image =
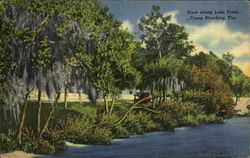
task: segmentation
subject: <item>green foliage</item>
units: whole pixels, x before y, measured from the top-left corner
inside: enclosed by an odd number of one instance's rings
[[[116,125],[114,126],[113,126],[111,130],[113,137],[114,138],[121,138],[119,139],[123,138],[127,138],[131,135],[130,134],[126,128],[121,125]]]
[[[67,109],[71,110],[76,111],[88,117],[92,118],[96,118],[97,116],[97,109],[101,107],[99,106],[97,106],[93,104],[87,103],[89,104],[77,103],[69,103],[69,108]]]
[[[170,53],[170,54],[167,55],[156,61],[152,61],[147,64],[146,64],[140,69],[143,75],[142,77],[142,81],[140,87],[145,89],[146,87],[154,81],[168,77],[173,76],[177,76],[179,70],[182,66],[182,60],[178,59],[175,55]],[[159,89],[161,88],[157,87],[155,87]]]
[[[0,133],[0,153],[4,153],[16,150],[17,148],[17,140],[15,139],[16,137],[16,132],[12,130],[8,130],[8,132],[6,134],[2,133]]]
[[[123,124],[123,126],[125,126],[131,135],[142,134],[146,132],[144,131],[143,128],[142,124],[139,121],[138,117],[135,116],[137,115],[130,114],[126,119]]]
[[[100,127],[96,127],[98,128],[93,128],[92,130],[85,134],[89,134],[87,136],[87,142],[85,143],[92,144],[100,144],[98,145],[105,144],[111,144],[112,138],[111,132],[107,129]]]
[[[135,65],[142,74],[142,81],[138,88],[145,89],[154,82],[159,82],[163,80],[168,77],[177,77],[179,70],[182,66],[184,57],[185,58],[190,54],[194,47],[192,45],[188,40],[188,35],[185,31],[183,26],[180,26],[176,24],[170,23],[171,15],[166,16],[160,13],[160,6],[152,6],[152,11],[140,18],[139,23],[139,28],[143,33],[141,36],[141,47],[138,51],[133,57]],[[163,82],[161,82],[165,84],[156,84],[155,89],[162,93],[161,96],[165,96],[165,92],[167,89],[167,85]]]
[[[55,149],[53,145],[51,145],[48,141],[44,140],[46,141],[42,141],[38,143],[38,147],[39,147],[37,151],[41,154],[50,154],[55,153]]]
[[[88,66],[89,73],[91,80],[93,84],[98,90],[103,92],[103,96],[106,97],[110,95],[113,96],[117,96],[122,89],[131,88],[138,84],[140,80],[140,75],[133,66],[132,68],[131,60],[131,56],[134,52],[136,47],[135,43],[133,40],[134,36],[130,34],[125,30],[120,29],[120,24],[115,24],[118,22],[112,22],[115,23],[113,27],[107,34],[101,41],[97,41],[97,48],[96,53],[93,57]]]
[[[220,123],[223,123],[223,118],[221,117],[219,117],[214,114],[208,114],[200,113],[202,114],[198,114],[197,117],[198,121],[203,124]]]
[[[249,94],[250,92],[250,77],[249,77],[245,75],[244,74],[239,68],[235,67],[234,66],[232,73],[232,75],[230,79],[230,86],[233,93],[236,98],[236,102],[237,104],[237,100],[241,97],[243,97]]]
[[[52,55],[51,48],[48,47],[48,39],[46,36],[40,43],[40,47],[37,52],[33,53],[32,54],[32,62],[34,69],[40,70],[39,69],[45,70],[49,70],[51,69],[51,65]]]
[[[189,56],[185,61],[185,63],[190,65],[194,65],[200,68],[206,67],[210,67],[215,73],[222,76],[224,81],[228,84],[230,83],[229,80],[231,76],[233,66],[232,63],[234,57],[228,52],[227,54],[223,54],[221,59],[212,52],[210,51],[208,54],[201,52],[193,56]]]
[[[160,126],[159,123],[155,122],[151,117],[152,116],[144,112],[137,112],[139,113],[135,113],[128,115],[128,116],[124,122],[121,124],[128,130],[130,134],[134,135],[137,134],[142,134],[151,131],[155,131],[160,130]]]
[[[145,33],[141,36],[142,42],[146,44],[146,48],[145,51],[150,51],[156,54],[157,54],[156,58],[161,58],[161,56],[164,56],[170,53],[171,53],[175,54],[177,58],[182,58],[180,57],[186,56],[192,51],[194,47],[192,46],[188,40],[188,35],[185,31],[183,26],[180,26],[176,24],[170,23],[169,22],[171,18],[171,15],[169,15],[165,16],[160,13],[160,7],[158,6],[152,6],[152,11],[141,18],[140,19],[138,26],[139,24],[139,29]]]
[[[222,77],[214,72],[209,66],[199,68],[196,66],[194,66],[187,65],[183,67],[181,74],[182,77],[185,81],[188,90],[199,91],[197,92],[185,93],[189,96],[183,98],[188,100],[189,101],[193,101],[195,102],[203,105],[208,113],[213,114],[211,113],[218,115],[218,116],[229,117],[233,115],[233,100],[231,96],[231,92],[229,87],[224,81]],[[192,97],[189,95],[193,95]]]
[[[198,114],[202,112],[202,108],[200,105],[190,102],[171,101],[167,101],[161,105],[159,109],[160,113],[160,115],[155,118],[159,121],[160,121],[164,128],[165,129],[169,129],[173,128],[177,126],[190,125],[195,125],[199,122],[196,122],[196,120],[194,120]]]
[[[44,134],[42,138],[43,140],[47,140],[48,142],[54,146],[55,150],[56,153],[60,153],[65,151],[67,148],[66,144],[65,143],[65,142],[60,135],[60,131],[56,131],[50,130],[52,131],[48,131],[45,133]]]
[[[112,139],[111,132],[107,129],[103,127],[99,126],[95,126],[95,123],[88,119],[84,117],[76,117],[74,118],[68,118],[65,120],[59,120],[57,125],[56,130],[58,130],[62,131],[61,135],[63,139],[74,143],[89,144],[110,144],[110,143]]]

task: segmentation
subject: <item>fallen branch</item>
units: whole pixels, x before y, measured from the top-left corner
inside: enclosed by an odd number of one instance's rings
[[[149,99],[152,97],[150,96],[147,97],[140,100],[130,107],[130,108],[123,116],[119,121],[118,120],[116,124],[115,122],[115,125],[120,124],[127,116],[132,110],[136,108],[136,104],[137,105],[145,100]]]

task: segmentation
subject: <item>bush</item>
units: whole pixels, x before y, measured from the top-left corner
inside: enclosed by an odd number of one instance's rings
[[[61,135],[63,139],[73,143],[88,144],[110,144],[112,139],[111,132],[107,129],[105,128],[108,121],[107,122],[103,120],[99,122],[101,124],[97,124],[99,123],[92,120],[83,116],[80,117],[70,118],[65,119],[67,120],[62,120],[58,121],[58,124],[56,128],[58,130],[64,131],[61,134]]]
[[[138,119],[141,125],[144,132],[154,131],[159,130],[161,126],[160,125],[160,124],[154,121],[151,117],[151,115],[145,112],[141,112],[141,111],[137,113],[136,116],[137,118],[138,116]]]
[[[8,130],[7,134],[1,133],[0,134],[0,153],[4,153],[16,150],[17,148],[16,133],[12,130]]]
[[[38,150],[36,150],[37,152],[35,153],[42,154],[51,154],[55,153],[55,147],[52,145],[46,140],[41,140],[43,141],[39,141],[38,144]]]
[[[199,122],[204,124],[219,123],[223,123],[223,118],[221,117],[219,117],[214,114],[199,114],[197,117],[197,118]]]
[[[170,129],[175,127],[178,126],[197,125],[197,120],[196,122],[195,118],[198,114],[202,112],[202,107],[196,103],[188,102],[172,101],[168,101],[159,106],[159,110],[161,114],[161,115],[156,118],[162,123],[159,123],[163,125],[164,129]]]
[[[67,147],[64,140],[62,139],[61,135],[61,131],[48,131],[49,132],[45,132],[43,135],[43,139],[46,140],[55,147],[55,152],[58,153],[64,152],[67,148]]]
[[[108,129],[97,127],[92,129],[87,133],[86,132],[87,136],[87,142],[85,143],[90,144],[96,144],[100,145],[111,144],[112,138],[111,133]]]
[[[125,120],[124,121],[122,125],[128,130],[131,135],[141,134],[145,133],[145,132],[141,123],[139,120],[139,119],[136,115],[132,114],[129,114]]]
[[[129,133],[133,135],[138,134],[142,134],[151,131],[156,131],[161,129],[161,128],[160,124],[154,121],[152,115],[145,112],[140,111],[138,112],[132,113],[129,115],[127,117],[122,124],[129,132]]]
[[[52,144],[47,140],[46,140],[39,138],[33,138],[25,136],[23,139],[21,144],[20,144],[18,149],[26,152],[38,154],[51,154],[55,153],[56,150],[55,149],[54,145]]]
[[[103,127],[111,127],[114,123],[115,125],[115,123],[118,119],[118,118],[115,114],[109,115],[107,115],[103,113],[101,114],[99,114],[97,118],[97,122],[98,126]]]
[[[175,118],[174,119],[172,115],[166,112],[164,112],[160,111],[162,112],[157,115],[155,115],[154,120],[159,123],[162,129],[167,130],[173,130],[178,124],[177,120]]]
[[[182,68],[181,73],[182,78],[185,80],[187,90],[193,90],[189,93],[185,94],[189,96],[185,97],[184,95],[184,101],[191,101],[200,104],[204,106],[204,110],[209,114],[215,114],[218,116],[227,117],[225,118],[230,117],[233,115],[233,111],[234,107],[233,106],[234,102],[231,96],[231,92],[229,86],[224,81],[222,77],[223,76],[218,75],[210,66],[205,66],[200,68],[196,66],[192,65],[187,65]]]
[[[111,132],[112,132],[113,138],[127,138],[131,135],[130,134],[126,128],[121,125],[116,125],[112,127]]]

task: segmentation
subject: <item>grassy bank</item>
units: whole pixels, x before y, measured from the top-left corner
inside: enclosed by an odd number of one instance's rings
[[[193,126],[201,124],[216,123],[222,123],[223,119],[213,114],[207,114],[200,105],[190,102],[169,101],[162,104],[153,110],[150,104],[144,104],[130,112],[122,122],[117,123],[125,113],[131,107],[132,103],[120,101],[116,103],[113,113],[109,115],[104,114],[104,106],[101,102],[96,104],[86,103],[69,103],[68,109],[64,108],[63,103],[58,105],[51,120],[47,131],[39,138],[36,137],[36,114],[37,104],[34,102],[30,102],[28,106],[27,118],[34,118],[25,120],[25,125],[24,136],[21,144],[18,144],[16,138],[16,124],[13,122],[5,121],[5,123],[1,124],[0,145],[0,151],[3,153],[18,150],[39,154],[51,154],[65,151],[67,148],[64,141],[80,144],[110,144],[113,139],[118,138],[126,138],[132,135],[136,135],[154,131],[172,130],[176,127],[185,126]],[[41,125],[43,126],[51,109],[51,105],[47,103],[43,103]]]

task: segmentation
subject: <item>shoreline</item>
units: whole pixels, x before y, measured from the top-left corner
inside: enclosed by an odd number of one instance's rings
[[[30,153],[25,152],[21,151],[12,151],[12,152],[1,154],[0,153],[0,158],[37,158],[42,156],[46,156],[45,155],[41,155]],[[90,145],[82,144],[76,144],[66,141],[65,142],[66,146],[71,147],[85,147]],[[137,136],[142,136],[140,135],[132,135],[127,138],[118,138],[111,140],[115,142],[118,141],[122,141],[124,139],[129,139],[130,137]],[[142,134],[143,135],[145,135],[156,132],[167,132],[167,130],[165,131],[153,131]],[[184,128],[193,127],[191,126],[184,126],[180,127],[176,127],[174,130],[178,129],[179,128]],[[228,119],[239,118],[239,116],[234,116],[230,118],[228,118]],[[249,117],[250,119],[250,116],[246,116],[242,115],[242,117],[247,117],[247,118]],[[222,121],[224,122],[226,120],[228,120],[226,119],[224,120]],[[207,124],[203,124],[201,125],[205,125]],[[219,122],[218,124],[220,124]]]
[[[2,154],[0,154],[0,158],[33,158],[42,156],[43,155],[32,154],[34,153],[29,153],[21,151],[15,151],[11,152]]]

